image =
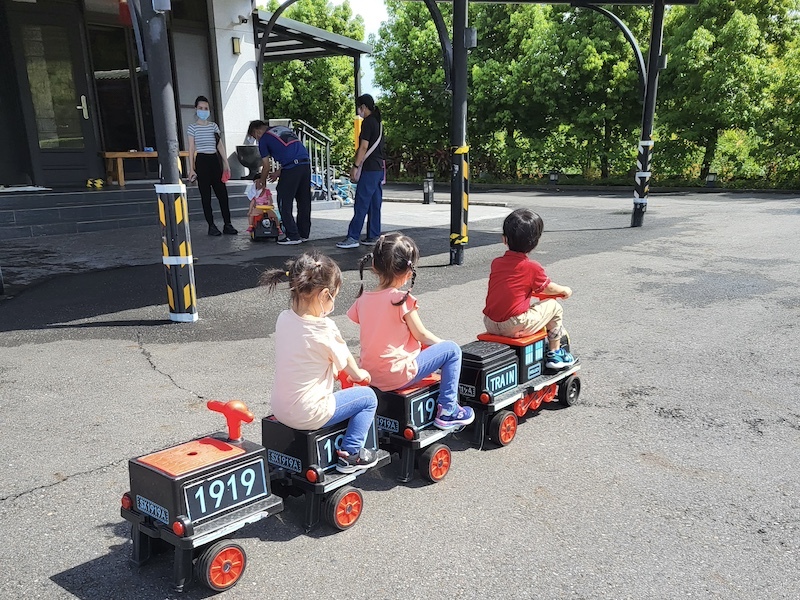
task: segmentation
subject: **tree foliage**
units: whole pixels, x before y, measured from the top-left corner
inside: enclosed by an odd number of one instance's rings
[[[470,3],[469,23],[478,32],[478,46],[469,52],[468,134],[473,175],[503,178],[540,175],[552,169],[603,178],[632,177],[642,117],[642,94],[634,53],[621,31],[607,17],[584,7],[537,4]],[[800,182],[800,59],[799,0],[703,0],[697,5],[667,7],[663,50],[669,60],[660,74],[655,124],[654,173],[698,178],[713,169],[725,178],[762,176],[779,183]],[[449,137],[452,95],[446,90],[441,48],[434,22],[424,2],[387,0],[388,19],[372,39],[376,83],[383,91],[378,99],[384,119],[387,149],[393,174],[417,177],[432,167],[445,176],[450,167]],[[304,119],[337,140],[336,154],[344,163],[351,155],[353,82],[351,59],[337,58],[266,65],[264,96],[266,115]],[[301,0],[287,11],[288,17],[361,40],[364,22],[353,15],[348,2],[334,8],[325,0]],[[626,24],[647,56],[652,8],[645,6],[609,6]],[[451,27],[452,3],[439,3],[446,25]]]
[[[266,118],[287,118],[303,120],[333,139],[332,159],[335,164],[347,165],[352,159],[354,100],[353,61],[348,57],[325,57],[311,60],[294,60],[287,62],[265,63],[264,68],[263,103]],[[341,35],[360,40],[364,40],[364,25],[362,17],[353,15],[349,2],[334,7],[325,0],[301,0],[288,8],[282,16]],[[273,12],[280,3],[276,0],[271,0],[267,8]]]

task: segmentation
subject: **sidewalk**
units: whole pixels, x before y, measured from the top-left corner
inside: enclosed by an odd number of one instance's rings
[[[12,296],[25,287],[56,275],[77,273],[128,266],[161,264],[161,232],[154,213],[153,227],[138,227],[69,235],[45,236],[0,242],[0,267],[4,276],[6,296]],[[196,261],[200,263],[237,264],[268,256],[291,256],[298,253],[299,246],[278,246],[274,241],[253,243],[246,232],[247,224],[246,217],[234,218],[233,224],[241,232],[236,236],[208,237],[205,222],[195,218],[191,225],[193,252]],[[413,192],[392,192],[398,201],[386,200],[382,210],[383,231],[422,227],[449,228],[450,216],[450,204],[413,204]],[[302,248],[316,247],[324,252],[335,248],[335,243],[345,236],[347,225],[353,214],[352,206],[336,209],[319,210],[312,213],[311,242]],[[469,221],[473,223],[506,215],[507,209],[502,201],[494,201],[490,206],[474,205],[469,212]]]

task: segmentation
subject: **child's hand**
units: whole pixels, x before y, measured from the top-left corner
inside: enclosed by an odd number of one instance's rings
[[[369,372],[363,369],[359,368],[354,372],[357,378],[353,379],[354,383],[359,383],[363,385],[369,385],[371,381],[371,376]]]
[[[572,292],[571,288],[564,286],[563,289],[562,293],[560,295],[563,299],[567,299],[572,296]]]

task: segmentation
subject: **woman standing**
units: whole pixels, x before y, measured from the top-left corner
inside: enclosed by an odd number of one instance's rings
[[[356,101],[358,113],[363,119],[359,140],[359,144],[351,172],[351,179],[360,166],[361,174],[358,180],[354,204],[355,213],[349,225],[347,237],[336,245],[340,248],[357,248],[361,244],[372,246],[381,233],[382,184],[384,177],[383,129],[380,111],[371,95],[363,94]],[[364,220],[368,215],[368,229],[366,238],[359,242]]]
[[[225,234],[234,235],[239,232],[232,226],[227,190],[224,182],[230,177],[230,168],[218,125],[209,119],[210,111],[208,99],[204,96],[198,96],[195,101],[197,121],[189,125],[187,130],[189,147],[189,182],[197,181],[201,197],[204,215],[209,227],[208,234],[214,236]],[[222,232],[215,226],[211,202],[211,191],[212,187],[219,202],[224,224]]]

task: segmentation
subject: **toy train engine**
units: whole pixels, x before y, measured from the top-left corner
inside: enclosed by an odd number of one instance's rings
[[[271,204],[257,204],[252,211],[252,229],[250,232],[251,240],[256,241],[277,240],[282,233],[279,220]]]
[[[349,484],[366,471],[345,474],[335,471],[339,450],[347,428],[347,421],[309,431],[296,430],[279,422],[273,415],[262,418],[262,440],[267,448],[267,457],[270,473],[276,492],[284,497],[305,495],[305,513],[304,526],[307,531],[318,523],[324,505],[324,519],[333,527],[339,530],[349,529],[356,523],[363,509],[364,500],[360,491]],[[377,451],[377,437],[374,421],[364,446]],[[378,450],[378,462],[371,468],[380,468],[391,462],[391,456],[387,451]]]
[[[486,435],[493,441],[502,446],[509,444],[516,435],[518,420],[530,411],[536,411],[544,402],[558,402],[565,406],[569,406],[576,401],[580,392],[580,379],[575,374],[580,368],[579,361],[565,370],[550,372],[545,368],[545,356],[547,349],[546,333],[544,329],[534,334],[520,338],[510,338],[483,333],[478,336],[478,340],[462,346],[462,367],[459,385],[460,402],[472,406],[476,413],[473,442],[481,447]],[[562,344],[568,351],[569,340],[565,333]]]
[[[436,374],[421,381],[416,385],[392,392],[385,392],[375,389],[378,398],[377,417],[378,430],[382,447],[400,454],[401,468],[400,481],[405,482],[410,481],[416,466],[424,478],[431,482],[441,481],[449,470],[451,463],[451,451],[447,445],[439,442],[455,429],[442,430],[435,427],[434,422],[438,401],[440,376]]]
[[[193,568],[197,578],[212,590],[222,591],[230,588],[240,580],[246,565],[246,554],[240,545],[228,540],[217,541],[246,525],[280,512],[283,508],[283,500],[271,492],[266,470],[266,449],[241,438],[241,422],[252,422],[253,416],[242,402],[234,400],[227,403],[209,401],[207,407],[225,415],[229,433],[205,437],[129,460],[130,491],[122,496],[121,516],[132,523],[133,563],[140,567],[155,553],[170,545],[174,547],[174,585],[177,591],[183,591],[185,585],[191,581]]]

